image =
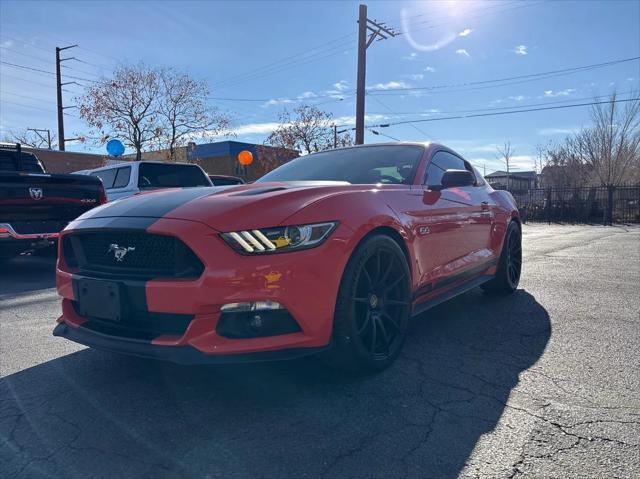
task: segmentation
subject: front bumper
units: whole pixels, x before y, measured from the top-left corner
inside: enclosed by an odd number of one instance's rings
[[[164,360],[180,364],[229,364],[285,360],[294,359],[318,353],[328,348],[325,347],[311,348],[294,348],[282,350],[268,351],[227,355],[207,355],[191,346],[160,347],[144,341],[125,338],[117,338],[107,335],[89,331],[83,328],[74,328],[63,322],[54,327],[53,335],[65,338],[83,345],[106,351],[153,359]]]
[[[159,219],[143,228],[149,233],[177,236],[197,255],[205,266],[204,272],[196,280],[174,279],[157,279],[146,281],[121,280],[129,290],[135,292],[135,301],[150,314],[189,316],[190,320],[183,334],[164,334],[144,339],[104,333],[91,327],[92,318],[81,317],[74,305],[77,300],[77,281],[88,278],[65,265],[63,258],[58,261],[57,276],[58,293],[63,297],[62,305],[63,313],[53,334],[90,346],[125,353],[183,363],[239,362],[293,358],[320,351],[330,343],[336,297],[343,271],[349,256],[348,244],[352,234],[346,227],[337,228],[323,245],[309,250],[252,257],[237,254],[220,238],[218,232],[201,223],[170,219]],[[223,304],[267,300],[281,303],[301,328],[296,332],[263,337],[233,339],[219,335],[216,329]],[[83,229],[104,228],[102,221],[89,219],[73,223],[61,236]],[[118,228],[115,219],[108,227]],[[127,218],[127,228],[132,226],[131,218]]]

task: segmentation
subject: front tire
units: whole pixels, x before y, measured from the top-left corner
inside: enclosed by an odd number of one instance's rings
[[[508,225],[497,270],[494,278],[481,286],[486,292],[498,294],[508,294],[514,292],[518,286],[521,273],[522,261],[521,230],[517,222],[511,221]]]
[[[343,275],[337,298],[333,326],[333,347],[325,356],[326,362],[335,367],[352,371],[380,371],[388,367],[399,355],[406,337],[411,307],[410,271],[404,254],[400,246],[391,238],[385,235],[375,235],[368,238],[356,248],[349,261]]]

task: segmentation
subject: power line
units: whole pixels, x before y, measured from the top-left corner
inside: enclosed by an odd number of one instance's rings
[[[234,82],[214,85],[214,88],[220,89],[238,85],[238,84],[257,79],[297,67],[328,58],[335,58],[336,53],[332,50],[343,49],[343,44],[324,51],[320,51],[310,56],[301,58],[278,66],[275,66],[266,71],[248,75]]]
[[[373,96],[371,96],[371,98],[385,108],[392,113],[392,114],[397,115],[390,107],[378,99]],[[433,139],[433,137],[415,125],[413,123],[409,125],[421,134],[429,138]]]
[[[630,99],[611,100],[607,101],[583,103],[571,105],[565,105],[537,108],[533,108],[499,112],[480,113],[476,114],[444,117],[425,119],[408,120],[375,125],[370,125],[366,128],[380,128],[407,124],[429,122],[456,119],[461,119],[505,115],[519,113],[553,110],[586,106],[592,106],[613,103],[620,103],[632,101],[639,101],[640,98],[628,98]]]
[[[453,84],[436,85],[423,87],[410,87],[396,88],[392,91],[407,91],[430,90],[452,88],[456,88],[502,82],[527,78],[535,78],[549,75],[570,74],[586,70],[605,67],[627,62],[639,60],[640,56],[594,64],[557,70],[501,78],[495,79]],[[381,88],[370,88],[367,92],[384,91],[388,91]]]
[[[439,115],[446,114],[467,113],[506,110],[510,110],[516,108],[526,108],[538,106],[542,106],[588,100],[594,100],[611,96],[609,95],[601,95],[595,96],[551,101],[539,103],[516,105],[501,107],[483,108],[464,110],[454,110],[446,111],[429,112],[427,113],[441,114]],[[413,112],[393,112],[399,117],[410,115],[423,115],[427,112],[421,111],[415,111]],[[623,95],[637,93],[630,89],[629,91],[619,92],[618,95]],[[378,114],[378,112],[368,112],[371,114]],[[370,96],[375,99],[373,95]]]
[[[45,74],[56,75],[56,73],[49,71],[27,66],[4,61],[0,61],[0,64],[4,64],[13,67]],[[90,79],[69,75],[65,75],[66,79],[67,78],[94,83],[98,83],[98,81]]]
[[[289,60],[299,57],[304,57],[314,50],[327,50],[322,48],[328,45],[332,44],[344,39],[355,35],[355,33],[350,33],[335,38],[332,40],[328,41],[295,54],[289,55],[274,61],[253,69],[228,77],[217,82],[218,87],[231,81],[244,78],[249,75],[253,75],[275,67],[280,67],[282,62],[288,63]],[[330,50],[336,48],[335,46],[328,50]],[[318,53],[317,51],[314,55]]]
[[[15,96],[40,102],[54,104],[56,103],[52,101],[21,94],[5,91],[7,90],[1,90],[0,88],[0,93],[3,94]]]
[[[392,136],[378,131],[370,128],[368,128],[366,129],[375,135],[378,135],[383,136],[395,141],[401,141],[401,140]]]
[[[31,105],[29,105],[22,103],[4,100],[3,99],[0,103],[14,105],[19,106],[24,108],[28,108],[50,113],[55,113],[55,110],[46,109]],[[67,116],[75,118],[79,118],[78,116],[70,114],[65,112],[64,115]]]

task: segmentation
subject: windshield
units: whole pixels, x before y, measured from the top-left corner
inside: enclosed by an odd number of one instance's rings
[[[204,186],[211,186],[211,183],[206,175],[198,166],[194,165],[164,164],[152,163],[141,163],[139,169],[138,187],[143,188],[189,187]]]
[[[390,146],[384,145],[330,150],[301,157],[291,161],[260,178],[257,182],[318,180],[323,181],[346,181],[353,184],[411,184],[423,150],[421,146],[397,145]]]

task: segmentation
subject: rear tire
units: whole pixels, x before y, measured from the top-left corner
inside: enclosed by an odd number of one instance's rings
[[[404,254],[400,246],[390,237],[378,234],[368,238],[356,248],[345,269],[337,297],[336,306],[334,315],[332,348],[324,356],[324,360],[332,366],[351,371],[380,371],[390,366],[400,353],[406,336],[411,307],[410,271]]]
[[[493,279],[481,285],[482,289],[489,293],[500,294],[508,294],[514,292],[518,287],[521,272],[522,262],[521,231],[520,227],[517,222],[511,221],[508,226],[505,235],[503,246],[496,273]]]

